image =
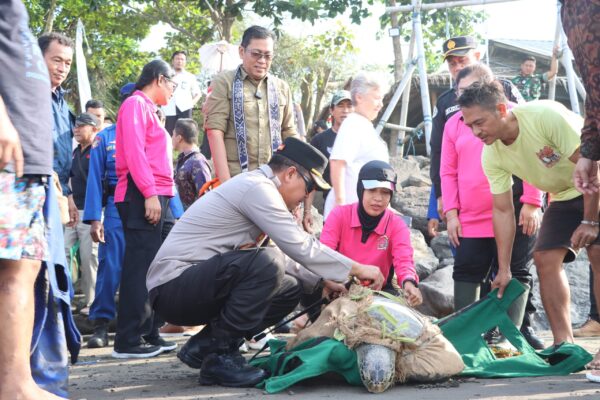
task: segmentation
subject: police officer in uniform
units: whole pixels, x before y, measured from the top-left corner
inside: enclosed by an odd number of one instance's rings
[[[291,136],[284,141],[269,162],[252,171],[239,174],[205,195],[189,207],[163,244],[149,268],[147,279],[150,302],[157,313],[169,323],[188,326],[206,324],[205,328],[184,345],[177,356],[187,365],[201,369],[200,383],[228,386],[253,386],[265,378],[265,372],[247,364],[238,349],[244,337],[249,338],[279,321],[297,306],[303,288],[309,293],[322,284],[330,291],[344,291],[343,283],[350,274],[371,282],[373,287],[381,287],[384,278],[378,267],[358,263],[329,248],[307,233],[297,224],[291,213],[315,188],[322,190],[330,188],[321,176],[328,162],[325,156],[309,144]],[[278,247],[265,246],[270,238]]]

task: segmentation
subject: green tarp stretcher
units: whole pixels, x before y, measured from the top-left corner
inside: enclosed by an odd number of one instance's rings
[[[358,368],[356,352],[350,349],[337,340],[325,337],[311,338],[287,352],[285,348],[286,342],[279,340],[269,340],[271,355],[258,358],[252,362],[252,365],[262,368],[270,372],[271,376],[257,386],[270,393],[277,393],[303,380],[319,376],[329,372],[335,372],[343,376],[348,383],[355,386],[363,386]]]
[[[462,357],[465,367],[461,375],[485,378],[504,378],[565,375],[582,370],[593,358],[589,352],[577,345],[569,343],[565,343],[560,346],[553,346],[537,353],[528,343],[509,318],[506,312],[513,301],[523,293],[525,289],[517,280],[512,279],[506,289],[501,300],[497,298],[497,290],[493,291],[477,302],[437,322],[445,337],[451,342]],[[497,358],[484,339],[482,334],[497,326],[506,339],[522,354],[506,358]]]
[[[506,312],[511,303],[525,291],[523,287],[517,280],[512,280],[507,287],[502,299],[497,299],[497,291],[492,292],[474,304],[437,322],[444,335],[458,351],[466,367],[460,375],[487,378],[504,378],[565,375],[582,370],[586,364],[592,360],[592,355],[579,346],[567,343],[538,352],[531,347],[509,318]],[[270,377],[257,386],[269,393],[277,393],[303,380],[332,372],[340,374],[351,385],[362,386],[357,360],[356,352],[348,348],[344,343],[328,337],[316,337],[307,340],[288,350],[285,349],[286,342],[279,340],[269,340],[271,355],[258,358],[251,363],[270,372]],[[483,338],[483,333],[497,326],[520,354],[509,358],[497,358]]]

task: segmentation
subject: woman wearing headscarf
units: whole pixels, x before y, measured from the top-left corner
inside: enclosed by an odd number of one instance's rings
[[[378,266],[387,281],[393,266],[399,287],[403,287],[408,304],[414,307],[422,303],[422,296],[418,286],[419,279],[415,269],[409,230],[402,217],[395,213],[389,206],[396,185],[397,177],[391,166],[386,162],[375,160],[365,164],[358,173],[357,192],[358,202],[337,207],[330,213],[320,237],[322,243],[346,256],[366,264]]]
[[[154,321],[145,283],[148,269],[162,242],[162,231],[170,198],[174,195],[172,148],[170,137],[162,125],[157,114],[157,106],[165,105],[172,96],[177,84],[172,81],[175,74],[169,65],[161,60],[153,60],[144,66],[132,95],[124,101],[119,110],[116,129],[116,171],[118,179],[114,194],[115,202],[122,222],[125,239],[125,251],[122,268],[119,308],[117,318],[117,331],[114,344],[113,358],[147,358],[175,348],[177,344],[164,341],[158,334],[159,323]]]

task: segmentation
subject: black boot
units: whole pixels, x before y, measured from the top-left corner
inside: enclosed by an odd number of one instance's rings
[[[98,319],[94,321],[94,334],[88,339],[87,344],[87,348],[100,348],[105,347],[109,345],[109,341],[108,330],[109,320],[105,319]]]
[[[531,316],[527,313],[526,313],[520,330],[522,334],[526,340],[533,348],[537,350],[541,350],[545,349],[545,344],[543,340],[538,336],[530,324]]]
[[[208,326],[190,338],[182,347],[177,354],[177,356],[183,363],[192,368],[200,369],[205,356],[212,352],[217,351],[210,335],[210,330]]]
[[[264,370],[249,365],[246,360],[240,353],[238,349],[240,341],[239,339],[231,339],[215,338],[212,343],[216,346],[216,351],[205,356],[201,369],[199,382],[203,385],[218,385],[230,387],[252,387],[264,380],[268,376]]]

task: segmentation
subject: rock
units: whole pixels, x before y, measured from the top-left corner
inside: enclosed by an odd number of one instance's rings
[[[412,227],[421,231],[423,235],[427,235],[427,214],[430,192],[430,188],[426,187],[411,187],[407,187],[395,193],[392,200],[392,207],[397,210],[402,214],[412,218]]]
[[[423,169],[430,166],[430,158],[422,155],[414,156],[411,155],[406,158],[413,160],[414,160],[419,164],[419,168],[422,169]]]
[[[575,261],[563,265],[569,282],[571,296],[571,324],[576,325],[581,324],[587,320],[589,313],[590,304],[589,297],[589,262],[586,252],[582,251]],[[533,286],[534,295],[533,302],[537,310],[533,319],[533,327],[538,330],[543,330],[550,329],[546,313],[541,302],[539,282],[537,271],[532,266]]]
[[[431,248],[438,259],[442,260],[450,258],[453,258],[453,254],[451,249],[447,231],[444,231],[439,233],[437,237],[433,238],[430,243]]]
[[[444,259],[440,261],[440,266],[439,264],[438,269],[444,268],[448,266],[453,266],[454,262],[454,258],[444,258]]]
[[[324,222],[323,217],[315,207],[313,205],[312,210],[313,223],[312,228],[315,235],[318,239],[320,236],[320,234],[323,228]]]
[[[452,278],[453,266],[449,266],[436,270],[432,275],[421,281],[419,287],[423,296],[423,303],[416,308],[420,313],[438,318],[446,316],[454,312],[454,294],[453,290],[454,286],[454,282]]]
[[[411,229],[411,242],[414,252],[413,256],[417,273],[420,280],[424,279],[433,273],[438,268],[439,262],[438,258],[436,257],[431,248],[428,247],[426,243],[423,235],[419,230]]]
[[[426,187],[430,188],[432,184],[431,180],[428,175],[427,177],[421,173],[419,174],[410,176],[404,186],[409,187],[407,186]]]
[[[412,176],[417,176],[421,174],[418,161],[413,158],[405,159],[401,157],[395,157],[390,160],[390,163],[394,169],[397,175],[397,179],[398,185],[403,187],[408,186],[409,178]]]

